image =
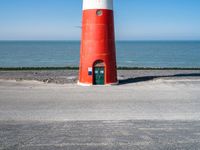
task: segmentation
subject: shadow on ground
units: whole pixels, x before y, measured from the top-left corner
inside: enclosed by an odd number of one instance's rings
[[[125,79],[119,80],[119,85],[129,84],[134,83],[143,82],[153,80],[158,78],[162,78],[177,77],[200,77],[200,73],[194,73],[190,74],[177,74],[173,75],[159,76],[147,76],[132,78]]]

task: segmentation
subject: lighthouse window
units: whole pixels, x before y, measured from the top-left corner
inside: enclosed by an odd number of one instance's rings
[[[102,16],[103,13],[102,10],[97,10],[96,14],[98,15],[96,16]]]

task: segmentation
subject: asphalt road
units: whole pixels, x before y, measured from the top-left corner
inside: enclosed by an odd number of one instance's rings
[[[200,147],[200,121],[132,121],[71,121],[67,122],[0,122],[0,142],[1,144],[0,149],[13,150],[19,149],[22,150],[198,150]]]
[[[0,83],[0,149],[28,149],[32,150],[53,149],[68,149],[72,150],[83,149],[91,150],[96,149],[131,149],[153,149],[175,149],[200,149],[200,78],[196,77],[192,77],[182,78],[171,78],[159,79],[116,86],[100,87],[80,87],[76,85],[70,84],[61,85],[57,84],[47,84],[30,81],[21,82],[1,80]]]

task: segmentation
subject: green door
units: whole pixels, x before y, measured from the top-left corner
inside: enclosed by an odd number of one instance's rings
[[[95,67],[94,70],[94,74],[95,72],[94,77],[94,84],[97,85],[104,85],[105,84],[104,80],[104,76],[105,72],[104,74],[105,70],[104,72],[104,67]]]

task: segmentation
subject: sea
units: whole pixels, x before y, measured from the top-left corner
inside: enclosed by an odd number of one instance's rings
[[[169,68],[173,67],[188,68],[200,68],[200,41],[116,41],[117,65],[121,67],[138,67]],[[0,41],[0,67],[75,67],[79,66],[80,46],[80,41]]]

